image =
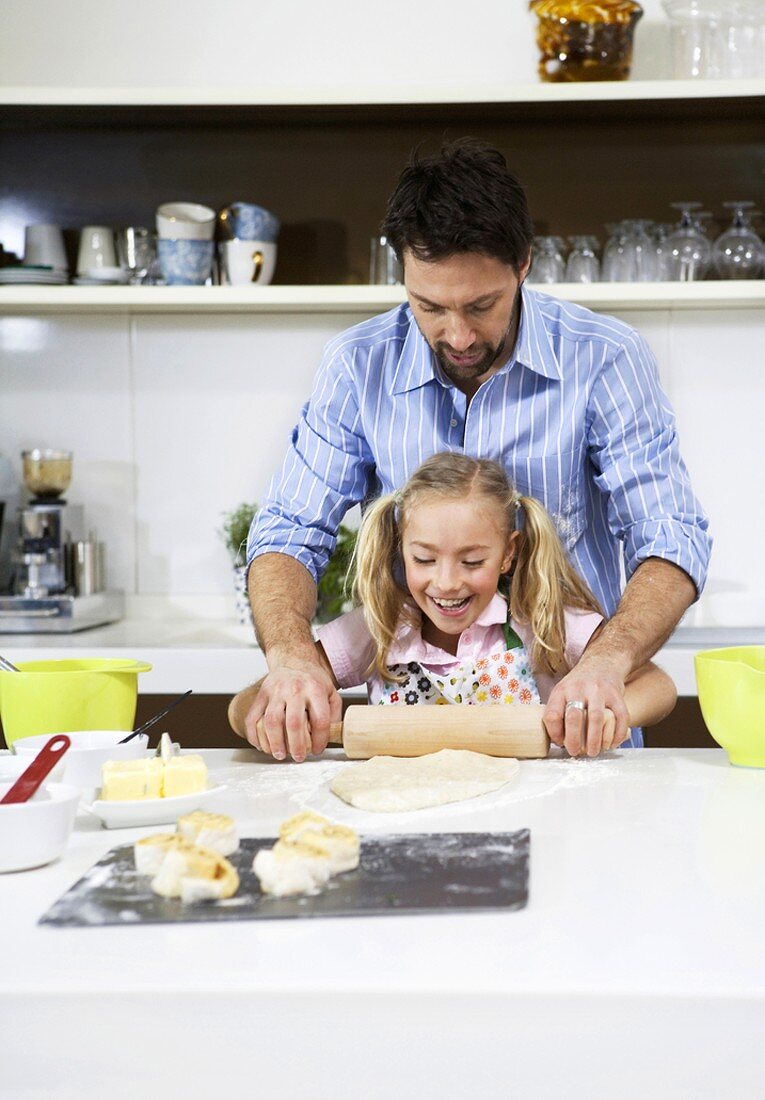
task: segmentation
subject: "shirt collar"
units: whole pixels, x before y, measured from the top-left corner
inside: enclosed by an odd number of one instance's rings
[[[428,660],[432,662],[441,658],[449,662],[459,659],[448,654],[423,639],[420,624],[413,626],[401,619],[396,635],[387,656],[388,664],[406,664],[410,662]],[[508,611],[506,599],[497,592],[470,628],[473,632],[477,626],[486,630],[498,624],[504,624],[507,620]]]
[[[408,304],[405,309],[408,314],[409,326],[392,382],[392,391],[394,395],[414,390],[437,379],[431,350],[419,329]]]
[[[541,307],[547,296],[527,288],[524,283],[521,290],[522,301],[521,316],[517,340],[512,358],[536,373],[551,379],[562,380],[562,370],[551,335],[547,328]]]
[[[513,354],[501,370],[506,372],[515,361],[548,379],[562,380],[562,371],[554,345],[540,308],[546,296],[527,288],[524,284],[521,289],[522,302],[519,329]],[[420,331],[409,306],[404,306],[409,318],[409,326],[392,383],[392,394],[409,392],[433,381],[448,386],[452,385],[438,368],[430,348]]]

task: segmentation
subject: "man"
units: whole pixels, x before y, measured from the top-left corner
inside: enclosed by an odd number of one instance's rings
[[[571,672],[552,691],[544,717],[551,739],[573,753],[599,753],[607,708],[616,716],[615,745],[630,737],[623,697],[625,680],[659,649],[703,587],[711,544],[706,519],[693,494],[678,448],[673,413],[661,388],[653,355],[637,332],[624,324],[525,288],[533,231],[525,196],[499,152],[469,140],[445,146],[436,157],[411,160],[392,195],[382,228],[403,264],[408,303],[340,334],[329,345],[283,466],[249,535],[249,595],[269,673],[234,724],[251,742],[278,757],[299,760],[326,747],[329,722],[340,720],[341,701],[315,649],[311,629],[317,580],[327,563],[341,519],[351,505],[400,486],[425,457],[444,449],[501,460],[520,492],[540,498],[554,518],[571,559],[611,618]],[[621,595],[621,558],[628,584]],[[638,730],[628,744],[642,744]]]

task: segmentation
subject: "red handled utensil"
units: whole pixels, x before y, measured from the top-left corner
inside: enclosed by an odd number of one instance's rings
[[[30,799],[48,775],[71,745],[71,739],[62,733],[51,738],[37,755],[29,766],[0,800],[0,804],[22,803]]]

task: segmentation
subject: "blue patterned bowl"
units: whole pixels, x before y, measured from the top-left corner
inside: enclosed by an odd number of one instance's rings
[[[214,245],[212,241],[188,239],[175,240],[171,239],[158,239],[157,244],[158,256],[163,276],[167,285],[204,285],[211,272]]]

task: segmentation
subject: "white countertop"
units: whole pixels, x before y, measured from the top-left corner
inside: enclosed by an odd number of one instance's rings
[[[139,690],[144,694],[181,693],[190,687],[197,693],[231,695],[266,674],[266,662],[249,626],[242,626],[223,611],[231,601],[214,598],[183,602],[134,597],[128,600],[128,617],[117,623],[72,634],[52,635],[0,634],[0,652],[14,663],[27,660],[102,656],[127,657],[148,661],[154,669],[140,677]],[[674,680],[680,695],[696,695],[693,655],[701,649],[732,645],[765,644],[765,625],[761,626],[680,626],[655,659]]]
[[[531,882],[528,908],[517,912],[61,929],[35,925],[45,909],[109,848],[155,830],[102,831],[95,820],[80,814],[65,857],[47,868],[0,877],[0,1033],[4,1038],[0,1093],[16,1099],[86,1096],[208,1097],[244,1088],[264,1096],[326,1098],[484,1097],[761,1097],[765,1016],[765,771],[731,768],[722,750],[642,750],[617,752],[599,760],[522,761],[519,779],[499,792],[452,806],[400,815],[372,815],[351,809],[328,792],[328,782],[343,762],[340,749],[302,765],[273,763],[245,749],[207,752],[212,778],[229,783],[215,808],[236,815],[243,835],[273,835],[281,819],[307,806],[368,833],[531,830]]]

